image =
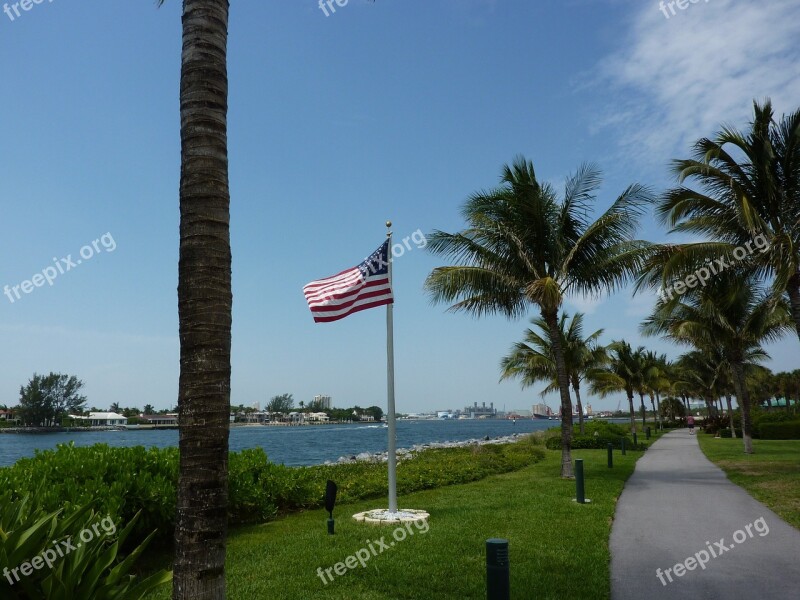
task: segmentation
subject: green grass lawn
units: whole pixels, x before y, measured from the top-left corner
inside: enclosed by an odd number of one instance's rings
[[[754,498],[762,502],[796,528],[800,528],[800,440],[754,440],[754,454],[746,456],[743,452],[743,443],[741,439],[714,438],[710,435],[698,434],[698,439],[702,450],[709,459],[723,469],[731,481],[747,490]]]
[[[350,518],[354,513],[383,505],[381,501],[368,501],[336,508],[337,535],[326,535],[326,513],[317,510],[293,515],[266,524],[237,529],[230,532],[227,564],[228,596],[231,600],[273,599],[408,600],[485,598],[485,539],[496,537],[509,539],[512,599],[602,599],[610,597],[608,540],[616,501],[641,452],[628,452],[624,458],[616,451],[614,469],[607,469],[605,451],[585,450],[574,452],[574,457],[585,460],[586,496],[593,502],[581,506],[573,502],[575,482],[559,478],[559,451],[548,451],[544,461],[516,472],[490,477],[478,482],[419,492],[400,498],[400,507],[424,509],[432,515],[427,533],[412,527],[413,534],[369,559],[365,569],[358,565],[325,585],[316,570],[330,568],[371,544],[377,550],[381,545],[374,543],[383,536],[386,544],[391,543],[394,528],[357,524]],[[169,589],[151,599],[168,600]]]

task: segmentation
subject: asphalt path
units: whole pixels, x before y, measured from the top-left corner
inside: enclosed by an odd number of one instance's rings
[[[611,600],[710,599],[734,599],[762,600],[800,598],[800,532],[783,521],[774,513],[728,480],[723,472],[707,459],[700,449],[696,437],[684,429],[665,435],[651,446],[639,461],[618,502],[610,540],[611,562]]]

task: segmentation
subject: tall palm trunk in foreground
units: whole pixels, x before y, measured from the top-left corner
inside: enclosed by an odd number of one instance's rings
[[[232,297],[227,136],[227,73],[226,60],[229,0],[184,0],[183,41],[180,92],[181,140],[179,298],[180,357],[179,406],[180,443],[180,470],[178,488],[173,600],[217,600],[226,598],[225,569],[228,492],[228,446],[230,399],[230,364]]]

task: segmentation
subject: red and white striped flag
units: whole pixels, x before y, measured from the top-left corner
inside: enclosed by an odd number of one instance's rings
[[[311,282],[302,288],[315,322],[330,322],[338,320],[358,311],[393,303],[393,297],[389,275],[389,241],[387,240],[371,255],[357,266],[327,278]]]

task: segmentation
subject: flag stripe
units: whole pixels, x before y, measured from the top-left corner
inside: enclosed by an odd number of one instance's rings
[[[379,286],[383,286],[388,290],[388,278],[371,281],[357,287],[344,288],[346,291],[336,294],[323,295],[316,297],[307,296],[308,303],[312,309],[317,306],[324,306],[330,304],[335,301],[346,301],[351,298],[358,295],[364,289],[366,294],[366,288],[374,288]]]
[[[342,309],[346,309],[362,299],[367,298],[374,298],[382,296],[391,295],[391,290],[389,290],[388,285],[382,285],[377,289],[370,291],[362,291],[357,294],[349,296],[349,299],[340,302],[332,303],[328,303],[321,305],[311,307],[312,312],[318,313],[319,312],[338,311]]]
[[[387,300],[378,301],[357,306],[354,307],[345,314],[334,316],[314,316],[314,322],[331,322],[339,320],[354,313],[364,310],[384,305],[393,304],[393,299],[385,299]]]
[[[332,322],[343,318],[355,312],[393,303],[393,295],[388,275],[389,245],[387,240],[371,255],[360,264],[330,277],[313,281],[303,287],[303,291],[315,322]]]

